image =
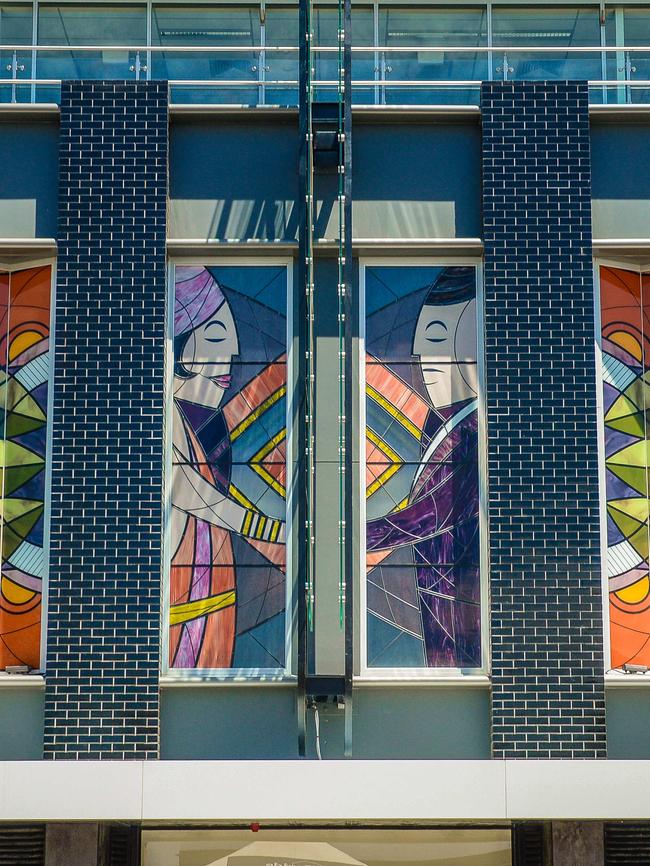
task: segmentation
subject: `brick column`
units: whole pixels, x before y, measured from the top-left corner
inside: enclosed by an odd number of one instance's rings
[[[587,85],[575,82],[489,82],[482,87],[483,203],[485,258],[485,320],[487,399],[494,756],[513,758],[596,758],[605,756],[605,734],[594,323],[594,295],[591,242],[590,155]]]
[[[141,83],[76,81],[62,85],[59,172],[59,221],[57,281],[47,674],[45,704],[45,756],[57,758],[146,758],[158,755],[158,682],[162,509],[167,172],[167,85],[160,82]]]

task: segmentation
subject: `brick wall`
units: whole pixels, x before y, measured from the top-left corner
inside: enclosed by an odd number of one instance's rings
[[[47,674],[45,704],[45,757],[96,758],[135,758],[158,756],[158,686],[163,452],[163,385],[166,273],[165,255],[168,127],[166,84],[158,82],[141,83],[80,81],[63,83],[61,103],[57,288]]]
[[[493,699],[493,749],[495,757],[536,758],[593,758],[605,756],[605,734],[594,336],[588,99],[586,84],[573,82],[489,82],[482,86],[483,204],[485,254],[485,304]]]

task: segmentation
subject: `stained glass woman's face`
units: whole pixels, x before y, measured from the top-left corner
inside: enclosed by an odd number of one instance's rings
[[[475,397],[478,390],[476,326],[476,300],[446,305],[424,305],[418,318],[413,343],[413,354],[419,356],[423,380],[432,404],[435,408],[442,408]]]
[[[175,396],[214,409],[219,408],[226,390],[230,387],[232,358],[239,353],[237,332],[232,312],[228,303],[224,302],[210,319],[192,331],[186,342],[181,356],[178,360],[192,377],[183,381],[175,391]]]

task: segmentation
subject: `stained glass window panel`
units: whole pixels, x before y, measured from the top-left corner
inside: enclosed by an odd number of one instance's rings
[[[172,427],[171,537],[169,667],[178,670],[283,670],[286,665],[286,497],[287,269],[283,266],[177,266],[175,271]]]
[[[367,266],[365,270],[365,343],[366,615],[368,668],[478,668],[482,667],[478,443],[478,377],[476,271],[474,267]]]
[[[41,668],[41,630],[43,583],[46,575],[45,524],[48,403],[50,367],[49,341],[50,327],[51,266],[45,266],[0,274],[0,410],[3,459],[0,522],[2,565],[0,601],[0,669],[16,665],[25,665],[32,669]]]
[[[649,455],[648,450],[649,434],[648,425],[650,346],[650,277],[627,269],[612,267],[600,267],[600,292],[605,481],[607,549],[606,564],[609,588],[609,607],[611,668],[620,668],[626,663],[650,665],[650,582],[648,564]]]

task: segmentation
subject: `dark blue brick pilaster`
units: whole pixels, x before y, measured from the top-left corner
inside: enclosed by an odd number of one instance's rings
[[[493,704],[493,749],[495,757],[604,757],[605,747],[601,578],[598,494],[596,383],[594,361],[594,303],[591,240],[590,161],[587,85],[575,82],[489,82],[482,87],[485,307]]]
[[[144,83],[76,81],[62,85],[59,169],[59,202],[50,559],[45,730],[45,757],[132,758],[158,756],[158,690],[162,497],[168,111],[166,83]]]

